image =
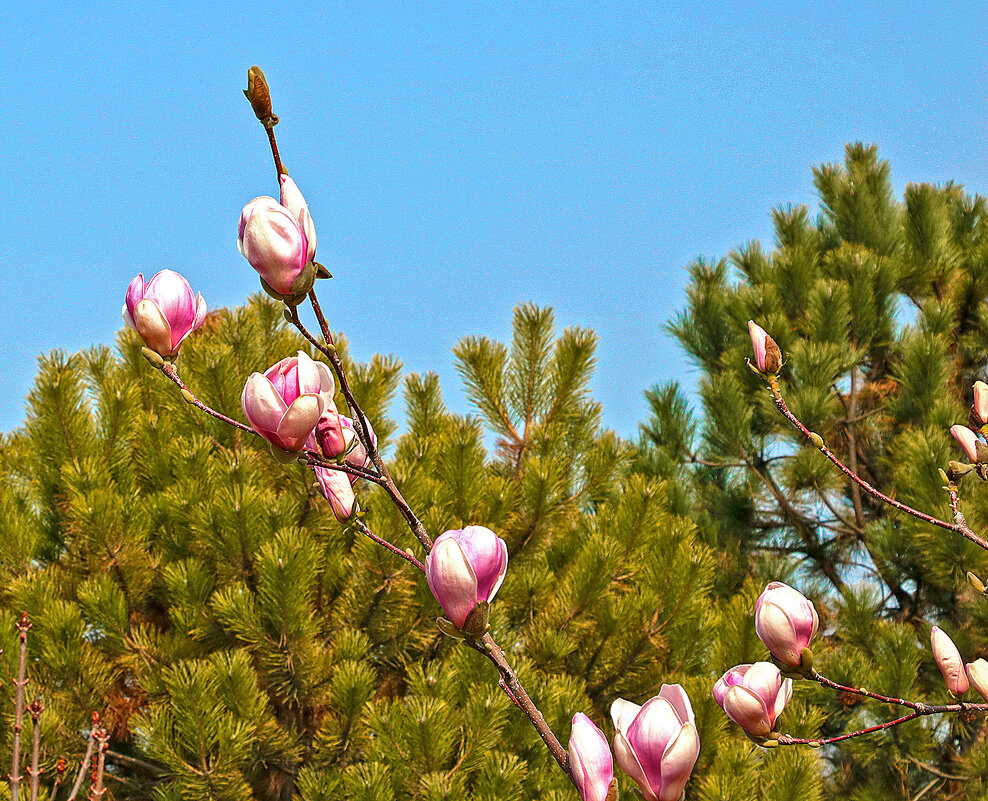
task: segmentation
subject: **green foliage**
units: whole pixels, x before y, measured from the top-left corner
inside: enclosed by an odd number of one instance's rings
[[[813,646],[818,669],[838,682],[938,704],[947,700],[929,649],[930,624],[943,624],[969,660],[985,654],[981,642],[988,611],[963,578],[968,569],[984,575],[984,552],[959,536],[900,513],[852,485],[778,412],[762,379],[745,368],[751,349],[745,322],[752,318],[778,342],[785,358],[780,383],[787,406],[853,471],[895,499],[946,520],[953,520],[938,469],[963,456],[947,432],[953,423],[966,423],[973,380],[984,379],[988,337],[985,200],[955,186],[909,185],[901,202],[892,192],[889,167],[871,146],[848,145],[844,162],[813,170],[821,208],[815,220],[805,206],[773,211],[776,241],[771,252],[751,242],[717,263],[701,260],[691,267],[686,307],[668,327],[701,370],[698,412],[672,387],[650,392],[651,419],[643,425],[637,471],[666,479],[677,509],[691,508],[704,540],[735,561],[719,572],[715,590],[738,598],[717,611],[720,642],[711,670],[761,658],[746,617],[754,597],[768,579],[788,580],[819,600],[825,636]],[[865,799],[984,796],[984,717],[929,718],[822,749],[806,763],[780,747],[760,757],[777,762],[778,784],[731,784],[721,771],[751,774],[751,752],[717,739],[712,766],[696,788],[701,798],[827,797]],[[783,715],[783,730],[833,736],[895,718],[895,709],[798,682],[792,708]],[[961,505],[970,525],[983,534],[988,498],[973,474],[961,487]]]
[[[0,614],[31,613],[33,681],[49,705],[45,764],[64,754],[78,759],[90,711],[99,710],[111,731],[115,799],[475,799],[479,801],[576,798],[576,792],[528,721],[498,687],[496,671],[479,653],[440,633],[434,621],[440,611],[416,569],[334,518],[303,466],[277,464],[263,443],[198,412],[143,358],[133,334],[124,333],[116,357],[106,348],[43,359],[24,429],[3,438],[0,497],[9,533],[0,555],[7,579],[0,597]],[[665,416],[652,427],[668,476],[634,469],[645,453],[600,427],[601,409],[588,392],[597,337],[585,329],[555,330],[552,311],[529,305],[516,310],[511,346],[468,337],[455,349],[476,417],[449,414],[435,374],[406,376],[402,384],[406,423],[400,435],[387,414],[401,379],[396,359],[375,357],[369,364],[349,364],[343,339],[336,338],[354,389],[387,450],[391,472],[431,534],[478,522],[493,528],[510,546],[510,570],[491,611],[491,627],[532,697],[565,744],[572,714],[586,711],[611,734],[608,709],[618,695],[643,703],[665,683],[685,683],[714,742],[732,740],[708,693],[720,669],[710,655],[727,653],[741,637],[756,652],[749,615],[754,589],[741,600],[724,596],[723,571],[737,556],[693,521],[677,454],[696,440],[682,397],[673,386],[650,397]],[[246,307],[213,313],[176,362],[185,383],[212,407],[237,419],[240,390],[248,374],[308,346],[286,326],[276,305],[255,297]],[[357,490],[367,523],[377,534],[424,557],[404,521],[378,487]],[[746,747],[754,780],[767,782],[777,763],[754,758]],[[734,440],[748,435],[752,415],[739,404],[731,433]],[[705,757],[707,781],[734,766]],[[484,449],[488,431],[498,438],[493,456]]]

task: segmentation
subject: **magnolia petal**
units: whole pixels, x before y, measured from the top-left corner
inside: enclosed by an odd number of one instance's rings
[[[125,298],[125,307],[132,320],[134,312],[138,303],[144,298],[144,281],[143,274],[139,274],[129,283]]]
[[[508,558],[508,553],[506,544],[503,539],[498,538],[500,557],[500,565],[497,577],[493,587],[489,592],[487,596],[488,601],[492,600],[498,591],[504,580],[506,573]]]
[[[744,685],[735,685],[729,689],[724,700],[724,710],[731,719],[752,735],[764,737],[770,733],[774,720],[770,721],[769,712],[763,700]]]
[[[631,744],[619,729],[615,734],[614,741],[614,756],[620,767],[638,786],[647,801],[658,801],[657,797],[649,784],[647,777]],[[612,703],[612,717],[614,712]]]
[[[427,559],[426,569],[428,587],[455,627],[460,628],[477,602],[477,579],[472,567],[459,543],[451,537],[442,540],[438,537]]]
[[[663,754],[669,742],[678,734],[682,724],[676,711],[667,699],[656,696],[649,700],[641,709],[625,733],[626,738],[633,748],[643,770],[653,788],[660,788],[662,779],[661,766]]]
[[[147,299],[139,301],[133,313],[134,327],[147,346],[163,357],[167,357],[172,354],[171,335],[171,328],[167,320],[153,301]]]
[[[688,722],[695,725],[695,715],[689,698],[686,692],[682,686],[678,684],[669,685],[663,684],[660,689],[659,697],[663,698],[669,702],[679,717],[680,722],[684,723]]]
[[[295,399],[288,407],[277,429],[277,434],[282,441],[285,449],[291,451],[299,451],[315,427],[322,413],[322,402],[318,395],[310,394],[304,394]]]
[[[145,287],[144,298],[152,300],[157,304],[163,316],[168,320],[176,340],[180,340],[191,328],[195,319],[195,298],[187,280],[177,272],[167,269],[163,269],[153,276]]]
[[[768,649],[770,653],[787,666],[794,667],[800,665],[802,647],[797,640],[795,628],[792,620],[785,610],[771,601],[766,601],[758,607],[755,617],[755,626],[757,635]]]
[[[490,600],[503,577],[501,570],[506,567],[505,552],[501,548],[502,542],[492,530],[483,526],[473,525],[464,527],[455,538],[460,544],[476,575],[478,600]]]
[[[622,698],[617,698],[611,705],[610,712],[613,724],[616,731],[626,733],[628,729],[641,709],[641,706],[633,703]]]
[[[699,755],[700,743],[696,727],[691,723],[684,723],[675,737],[669,742],[661,758],[661,786],[658,796],[659,801],[679,801]]]
[[[782,681],[779,669],[774,664],[767,662],[756,662],[746,671],[742,684],[767,702],[774,699],[778,692]]]
[[[771,722],[773,726],[791,699],[792,695],[792,690],[793,684],[792,679],[787,678],[783,681],[779,691],[776,696],[774,705],[771,715]]]
[[[242,407],[245,415],[253,428],[260,433],[272,435],[276,432],[288,407],[269,379],[264,375],[254,372],[247,380],[241,397]]]
[[[312,359],[303,351],[298,351],[297,358],[297,377],[299,394],[310,394],[321,395],[321,374],[316,365],[317,363]]]

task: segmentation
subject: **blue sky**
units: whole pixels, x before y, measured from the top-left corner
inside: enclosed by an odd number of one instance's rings
[[[718,257],[751,238],[770,239],[769,209],[783,203],[814,203],[810,167],[840,158],[847,141],[875,142],[891,164],[897,191],[911,181],[961,181],[970,191],[987,192],[985,17],[951,3],[898,3],[893,12],[865,3],[515,3],[328,3],[168,4],[26,2],[0,9],[0,103],[3,113],[0,273],[2,329],[0,431],[20,425],[39,352],[113,342],[125,287],[134,274],[169,267],[184,273],[212,307],[238,303],[257,288],[256,276],[235,249],[239,209],[253,196],[277,193],[265,138],[241,93],[249,65],[261,64],[273,86],[284,162],[306,195],[319,233],[319,258],[336,276],[321,292],[333,326],[347,332],[357,358],[391,351],[412,371],[437,370],[452,408],[467,412],[449,350],[465,334],[508,338],[513,305],[528,300],[555,306],[559,325],[592,326],[601,336],[595,394],[604,404],[606,425],[631,436],[646,413],[643,390],[669,378],[694,381],[685,358],[661,327],[682,304],[686,265],[699,256]]]

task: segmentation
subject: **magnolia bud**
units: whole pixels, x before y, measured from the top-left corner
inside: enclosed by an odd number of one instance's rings
[[[968,678],[959,652],[956,646],[947,634],[934,625],[931,634],[931,644],[935,660],[941,672],[949,692],[956,696],[960,696],[967,692],[969,688]]]
[[[748,325],[749,335],[751,339],[755,360],[755,364],[760,372],[775,375],[781,367],[781,352],[777,344],[760,326],[749,320]]]
[[[966,674],[970,683],[986,702],[988,699],[988,662],[984,659],[978,659],[966,665]]]
[[[257,119],[263,123],[272,125],[277,124],[278,119],[272,112],[272,104],[269,87],[263,72],[258,66],[254,65],[248,71],[248,87],[244,92],[251,105]]]
[[[800,593],[782,582],[771,582],[757,600],[755,614],[755,629],[759,637],[772,654],[780,663],[789,668],[799,668],[802,664],[802,651],[807,648],[819,625],[819,619],[812,603]]]
[[[463,529],[446,531],[437,538],[426,560],[426,575],[428,587],[455,627],[462,629],[471,613],[480,602],[488,602],[494,597],[505,577],[508,557],[506,543],[489,529],[474,525]]]

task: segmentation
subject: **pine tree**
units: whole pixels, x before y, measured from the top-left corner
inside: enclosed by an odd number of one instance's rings
[[[12,621],[23,608],[34,620],[30,648],[34,686],[48,704],[43,766],[64,755],[80,759],[89,712],[99,710],[110,732],[108,793],[119,799],[575,799],[575,791],[529,723],[498,686],[498,674],[480,655],[435,627],[439,609],[415,568],[365,537],[357,525],[339,525],[303,465],[279,465],[262,442],[201,413],[143,359],[136,335],[124,332],[116,356],[105,348],[42,358],[25,426],[2,440],[0,498],[7,522],[0,555],[7,574],[0,612]],[[672,513],[666,481],[636,472],[636,448],[600,427],[601,409],[588,392],[597,337],[586,329],[555,331],[552,311],[524,305],[516,311],[512,344],[466,337],[455,353],[477,417],[449,413],[434,374],[404,378],[405,425],[400,437],[387,415],[400,382],[400,364],[387,357],[348,367],[359,401],[372,420],[403,493],[432,534],[478,521],[495,529],[510,546],[509,574],[491,609],[491,628],[552,728],[564,741],[574,712],[587,712],[610,736],[609,705],[619,695],[641,703],[666,683],[682,683],[693,697],[704,747],[690,797],[813,798],[821,781],[814,754],[796,749],[756,756],[739,749],[708,691],[726,653],[751,652],[757,643],[749,622],[751,594],[715,605],[720,555],[685,515]],[[238,418],[240,390],[248,373],[306,346],[272,302],[255,297],[244,308],[214,312],[176,363],[186,384],[220,412]],[[382,537],[417,552],[406,522],[379,488],[360,490],[365,523]],[[741,763],[754,779],[742,787],[733,780]],[[819,714],[804,708],[810,729]],[[494,455],[483,443],[496,436]]]
[[[813,646],[821,671],[839,682],[939,704],[947,697],[929,648],[931,623],[944,625],[968,659],[984,656],[985,601],[965,582],[965,571],[984,572],[984,550],[955,534],[901,513],[851,483],[779,413],[762,379],[744,366],[752,350],[745,321],[753,319],[777,341],[785,357],[780,383],[786,405],[856,474],[899,501],[948,521],[954,520],[938,469],[963,456],[947,432],[952,423],[967,423],[973,381],[984,378],[988,332],[988,223],[984,198],[966,194],[959,185],[908,185],[901,202],[893,197],[889,167],[871,146],[849,145],[843,165],[826,165],[813,172],[821,206],[815,217],[802,205],[773,211],[776,241],[771,251],[752,241],[717,262],[700,260],[691,267],[687,307],[668,327],[702,371],[698,392],[703,415],[694,412],[680,387],[669,384],[650,391],[651,418],[644,426],[638,471],[669,480],[675,510],[694,508],[700,538],[721,558],[716,589],[725,596],[778,579],[803,587],[825,611],[826,645]],[[822,750],[826,794],[842,798],[912,798],[935,791],[968,798],[985,798],[984,715],[972,713],[918,721]],[[824,738],[895,717],[888,709],[800,681]],[[960,487],[962,509],[973,531],[984,533],[988,497],[973,474]],[[721,665],[765,658],[736,646]],[[786,717],[783,729],[798,725]]]

